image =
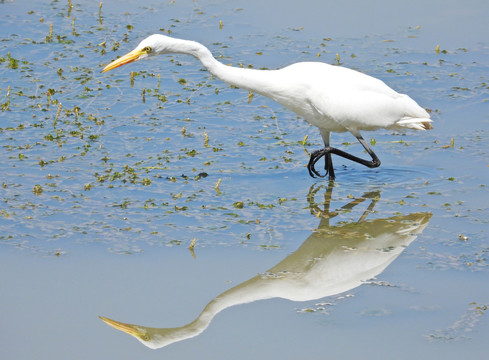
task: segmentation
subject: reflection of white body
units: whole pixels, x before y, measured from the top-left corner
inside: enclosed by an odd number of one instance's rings
[[[381,273],[422,231],[427,225],[431,214],[416,213],[406,216],[401,216],[331,227],[321,223],[317,231],[311,234],[297,250],[268,271],[238,285],[214,298],[194,321],[184,326],[175,328],[152,328],[122,323],[101,317],[108,324],[134,336],[147,346],[154,349],[163,347],[177,341],[196,336],[205,330],[217,313],[232,306],[270,298],[281,298],[297,301],[313,300],[341,293],[354,288]]]

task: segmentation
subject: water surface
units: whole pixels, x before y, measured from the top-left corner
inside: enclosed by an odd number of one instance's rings
[[[283,16],[261,1],[139,2],[104,3],[78,2],[1,2],[0,85],[0,123],[2,204],[0,222],[1,354],[3,358],[209,358],[384,358],[483,357],[487,352],[488,319],[487,252],[489,166],[487,148],[489,121],[487,6],[486,2],[412,2],[408,4],[344,2],[282,2]],[[144,61],[102,74],[103,65],[132,49],[142,38],[157,31],[202,42],[224,63],[262,68],[278,68],[297,61],[318,60],[348,66],[384,80],[395,89],[408,94],[433,113],[434,131],[397,133],[388,130],[364,134],[382,161],[382,167],[372,170],[335,158],[337,181],[333,184],[309,178],[305,166],[309,153],[322,145],[317,130],[267,99],[232,88],[211,77],[195,59],[174,55]],[[99,320],[99,315],[124,323],[156,328],[175,328],[191,323],[221,294],[235,294],[235,288],[243,292],[209,317],[191,336],[153,351]],[[388,259],[364,272],[352,270],[376,256],[357,261],[340,257],[351,253],[381,255]],[[359,154],[361,148],[350,134],[333,134],[334,145]],[[272,291],[263,283],[279,284],[293,273],[303,289]],[[308,262],[323,270],[304,280]],[[322,276],[330,276],[331,292],[319,291],[328,281],[317,281]],[[406,226],[409,241],[393,242]]]

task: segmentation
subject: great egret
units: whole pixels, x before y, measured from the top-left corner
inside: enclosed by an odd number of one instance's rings
[[[380,161],[361,136],[360,130],[393,129],[406,129],[427,130],[432,128],[429,114],[407,95],[397,93],[380,80],[351,69],[319,62],[301,62],[276,70],[263,70],[239,68],[224,65],[215,59],[207,48],[198,42],[173,38],[159,34],[153,34],[145,39],[132,51],[107,65],[101,72],[108,71],[125,64],[158,54],[178,53],[191,55],[200,60],[209,72],[226,83],[260,94],[274,100],[302,117],[311,124],[319,128],[325,147],[312,153],[307,167],[312,177],[329,175],[329,179],[335,179],[333,164],[330,154],[335,154],[371,168],[379,167]],[[365,160],[330,146],[330,132],[351,132],[358,140],[371,157],[371,161]],[[315,168],[315,164],[324,156],[326,175],[321,175]]]

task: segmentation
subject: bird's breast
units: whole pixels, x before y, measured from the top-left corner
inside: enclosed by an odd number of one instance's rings
[[[318,108],[312,99],[308,96],[304,96],[307,92],[305,92],[300,95],[286,97],[276,100],[278,102],[291,111],[297,114],[306,120],[310,124],[326,131],[344,132],[349,130],[340,122],[336,118],[332,117],[329,113]]]

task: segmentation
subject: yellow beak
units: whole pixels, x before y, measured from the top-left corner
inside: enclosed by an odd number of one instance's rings
[[[112,62],[105,67],[102,71],[103,72],[109,71],[120,66],[133,62],[139,59],[140,56],[146,53],[142,50],[134,50]]]
[[[141,338],[144,334],[144,333],[138,330],[135,325],[118,322],[114,320],[99,316],[99,318],[109,325],[119,330],[136,337]]]

